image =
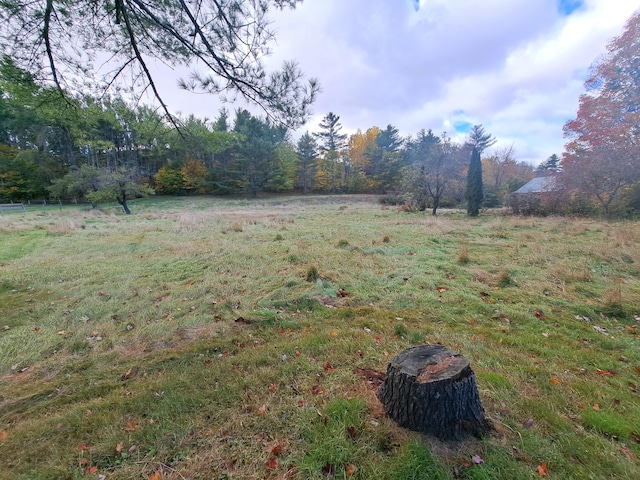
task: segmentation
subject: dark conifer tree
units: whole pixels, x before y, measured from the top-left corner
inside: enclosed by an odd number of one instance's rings
[[[467,208],[468,215],[472,217],[478,216],[483,200],[482,162],[479,150],[474,146],[472,150],[467,178],[467,188],[466,192]]]

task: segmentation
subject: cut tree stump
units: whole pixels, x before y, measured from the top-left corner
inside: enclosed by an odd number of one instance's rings
[[[468,434],[479,437],[491,429],[491,424],[485,417],[485,413],[478,393],[474,374],[467,359],[441,345],[412,346],[394,358],[388,366],[385,380],[377,393],[389,416],[397,422],[400,426],[445,440],[459,440]]]

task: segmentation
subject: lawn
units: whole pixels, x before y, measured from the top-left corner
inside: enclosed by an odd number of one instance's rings
[[[375,197],[311,196],[228,199],[199,197],[151,198],[131,202],[133,214],[126,217],[114,205],[96,211],[75,207],[27,207],[27,213],[0,215],[0,479],[315,479],[522,479],[531,478],[640,479],[640,223],[589,219],[514,217],[489,211],[474,220],[457,211],[443,211],[439,217],[404,213],[377,203]],[[440,343],[470,359],[486,414],[495,428],[486,438],[446,443],[402,429],[389,420],[375,396],[376,384],[367,373],[385,372],[388,362],[405,348],[423,343]]]

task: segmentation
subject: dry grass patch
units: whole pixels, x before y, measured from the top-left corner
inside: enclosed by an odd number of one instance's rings
[[[632,459],[640,455],[637,406],[640,359],[634,306],[640,305],[640,279],[637,274],[638,224],[551,218],[545,219],[482,216],[471,221],[457,211],[438,216],[400,213],[354,197],[272,198],[256,200],[193,198],[151,199],[136,204],[133,215],[69,210],[0,218],[0,312],[9,329],[0,331],[0,428],[0,452],[8,478],[81,478],[91,466],[110,479],[148,478],[158,471],[166,478],[345,478],[405,479],[410,478],[530,478],[544,462],[553,478],[632,478],[640,472]],[[390,359],[405,348],[423,342],[442,343],[470,358],[488,416],[500,428],[488,438],[452,448],[398,428],[381,413],[373,388],[353,373],[356,368],[384,371]]]

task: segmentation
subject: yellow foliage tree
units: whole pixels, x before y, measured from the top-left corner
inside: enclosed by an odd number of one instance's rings
[[[207,193],[207,186],[206,182],[208,173],[205,165],[201,160],[189,159],[185,163],[181,170],[184,181],[184,188],[189,192],[200,194]]]
[[[380,132],[379,128],[374,126],[368,129],[364,134],[359,130],[349,138],[347,154],[349,161],[348,175],[346,181],[350,191],[357,192],[365,191],[375,187],[375,182],[366,175],[370,169],[373,157],[378,148],[376,140]]]

